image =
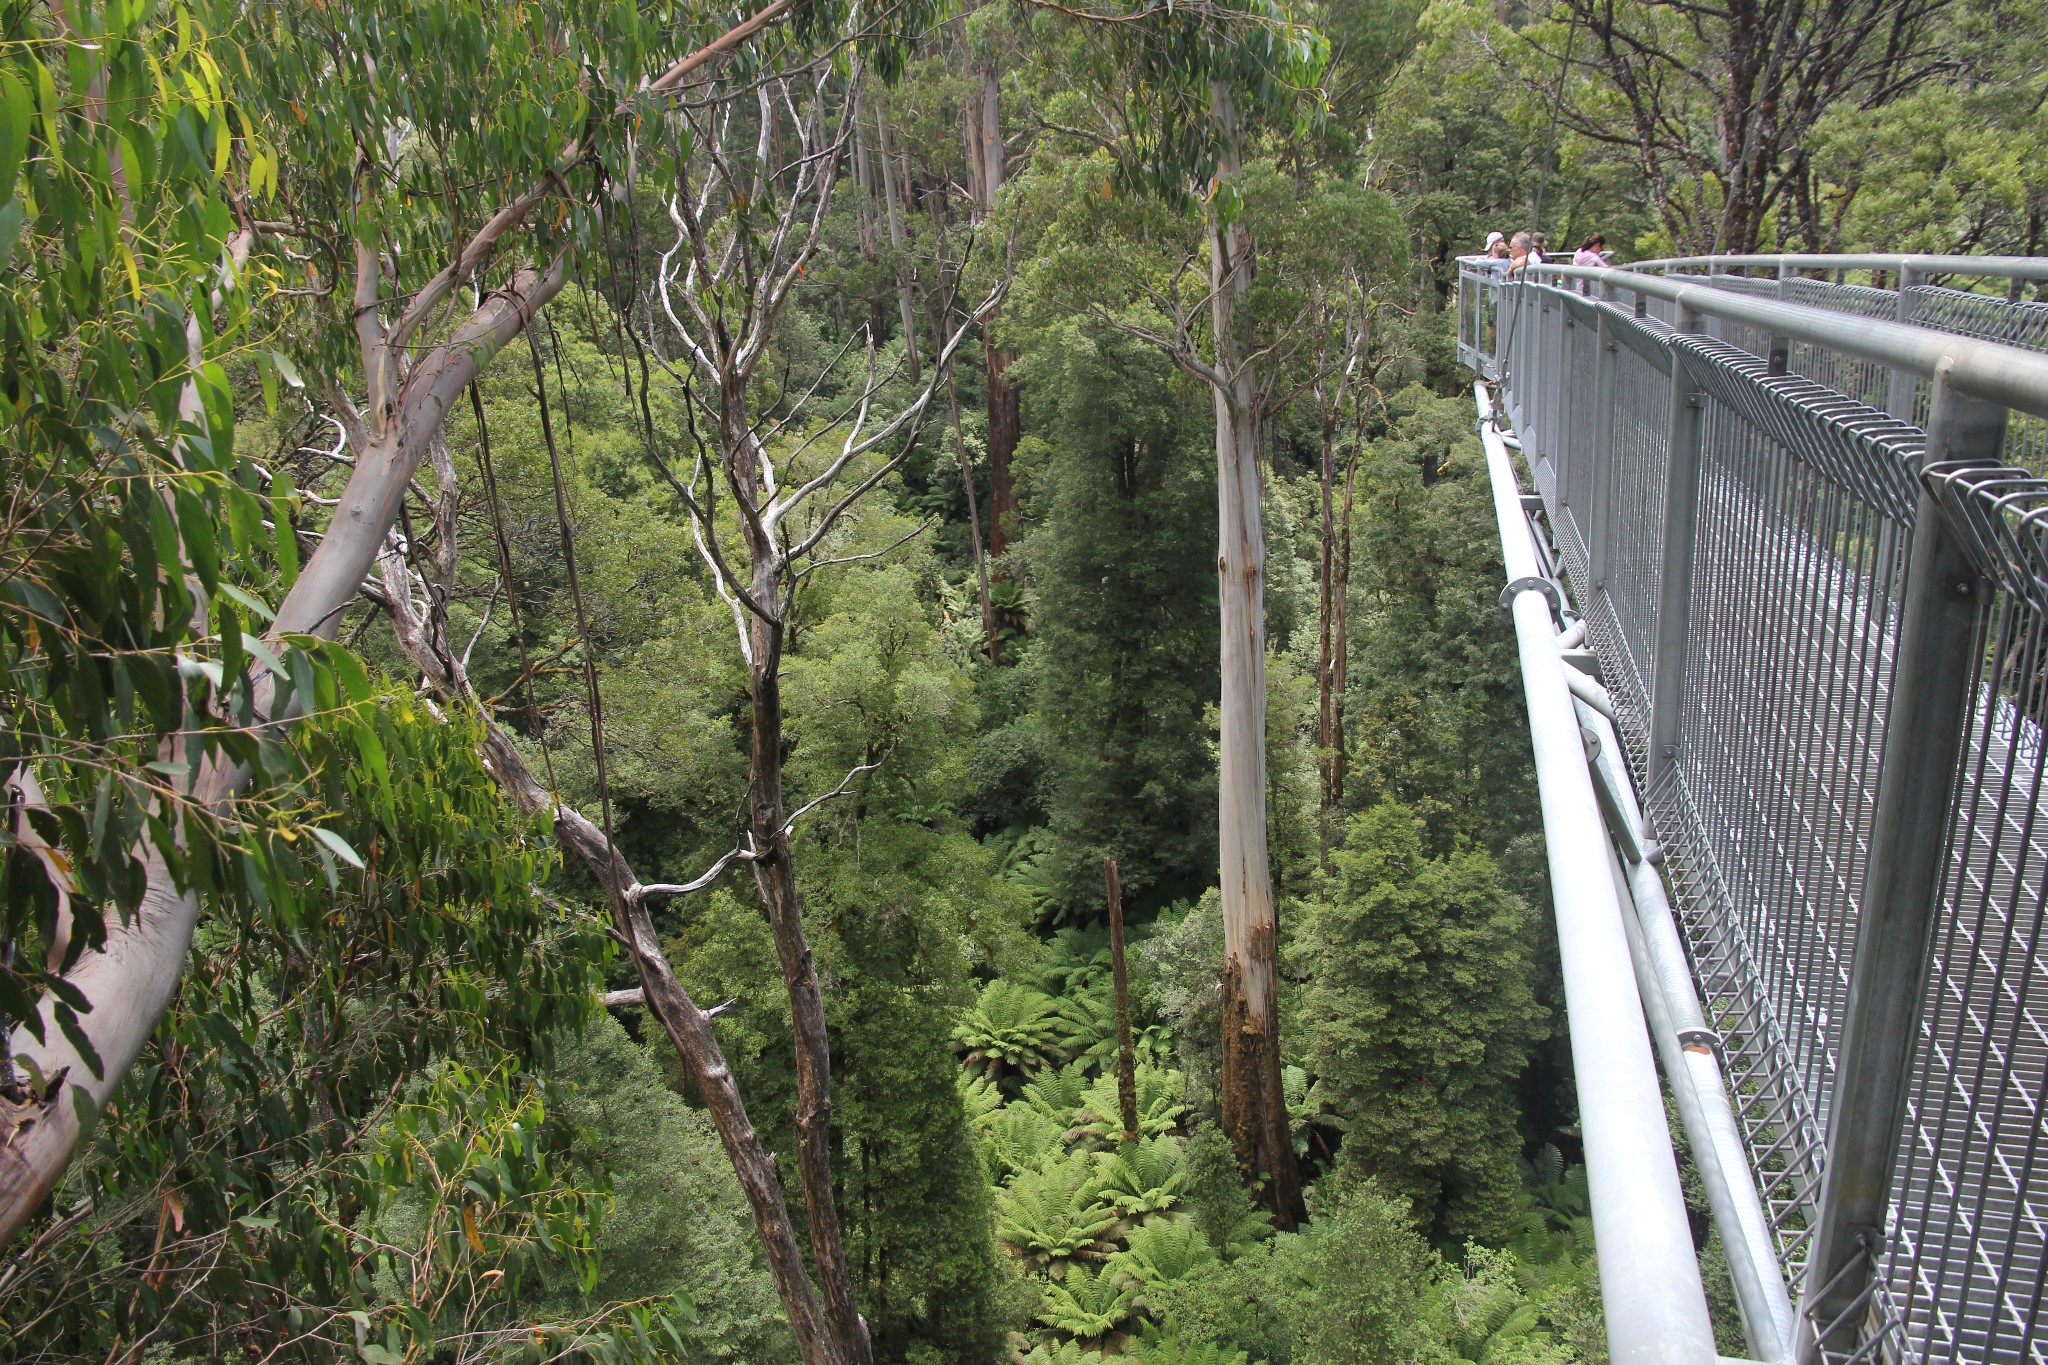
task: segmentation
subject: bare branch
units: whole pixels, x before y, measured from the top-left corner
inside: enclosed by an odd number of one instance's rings
[[[836,787],[804,804],[788,817],[781,828],[781,834],[786,837],[792,832],[800,819],[814,809],[828,801],[849,793],[853,782],[858,778],[878,770],[892,753],[896,745],[892,742],[889,749],[871,763],[857,766],[850,770]]]
[[[626,893],[638,902],[651,895],[676,896],[688,895],[712,885],[734,862],[753,862],[757,857],[756,851],[749,847],[737,846],[718,858],[707,871],[689,882],[677,884],[664,883],[635,884]]]

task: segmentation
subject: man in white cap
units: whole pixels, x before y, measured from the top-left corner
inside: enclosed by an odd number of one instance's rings
[[[1499,231],[1493,231],[1488,234],[1485,245],[1485,254],[1490,257],[1498,259],[1506,259],[1509,254],[1505,236]]]

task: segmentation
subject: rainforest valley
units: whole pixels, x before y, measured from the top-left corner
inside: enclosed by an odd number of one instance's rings
[[[743,12],[669,0],[0,0],[0,781],[0,1035],[0,1356],[17,1361],[634,1361],[1076,1365],[1597,1365],[1607,1358],[1539,816],[1491,496],[1448,301],[1489,232],[1543,231],[1565,253],[1597,231],[1621,257],[1770,250],[2041,252],[2048,179],[2037,0],[1828,0],[1721,9],[1662,0],[1214,0],[771,2]],[[1691,1168],[1683,1172],[1722,1352],[1745,1354],[1725,1269]]]

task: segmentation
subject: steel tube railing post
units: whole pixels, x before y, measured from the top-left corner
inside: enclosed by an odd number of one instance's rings
[[[1594,406],[1589,416],[1593,426],[1593,445],[1590,454],[1591,490],[1584,532],[1587,542],[1589,588],[1586,605],[1590,609],[1605,592],[1611,535],[1609,526],[1616,399],[1619,342],[1614,339],[1607,309],[1600,309],[1594,334]]]
[[[1768,370],[1770,374],[1779,375],[1789,373],[1790,337],[1774,331],[1769,335],[1768,358]],[[1789,281],[1792,277],[1791,268],[1781,261],[1777,267],[1777,296],[1780,301],[1792,302]]]
[[[1663,521],[1663,547],[1656,640],[1654,648],[1648,764],[1653,784],[1677,761],[1690,630],[1691,578],[1697,527],[1703,400],[1679,348],[1673,345]],[[1674,315],[1674,330],[1681,334],[1694,330],[1698,316],[1681,301]]]
[[[1681,1027],[1666,996],[1640,921],[1622,860],[1610,844],[1607,851],[1610,873],[1616,888],[1638,988],[1670,1094],[1693,1146],[1694,1166],[1718,1225],[1734,1217],[1735,1195],[1732,1178],[1748,1181],[1746,1166],[1737,1165],[1734,1178],[1719,1159],[1718,1149],[1704,1148],[1713,1138],[1699,1092],[1687,1063],[1688,1045],[1680,1042]],[[1777,1323],[1771,1312],[1761,1272],[1777,1275],[1775,1259],[1760,1266],[1747,1254],[1747,1244],[1731,1245],[1729,1233],[1742,1234],[1741,1226],[1723,1227],[1723,1245],[1746,1339],[1760,1362],[1776,1362],[1782,1359]]]
[[[1513,363],[1508,348],[1514,331],[1513,312],[1519,308],[1519,300],[1503,281],[1494,286],[1494,313],[1493,356],[1495,375],[1505,376]]]
[[[1665,1022],[1651,1014],[1652,1032],[1674,1099],[1678,1101],[1715,1224],[1719,1230],[1751,1349],[1759,1361],[1784,1361],[1796,1336],[1796,1318],[1766,1216],[1752,1176],[1750,1161],[1716,1053],[1718,1033],[1710,1028],[1693,981],[1687,954],[1657,865],[1663,855],[1651,852],[1641,808],[1612,723],[1582,701],[1578,716],[1599,742],[1593,759],[1596,781],[1615,794],[1608,816],[1620,841],[1643,851],[1643,858],[1619,865],[1627,894],[1623,897],[1625,920],[1630,909],[1652,974],[1647,984],[1638,963],[1639,989],[1648,1005],[1654,997],[1664,1005]]]
[[[1483,383],[1476,392],[1508,587],[1505,596],[1515,626],[1551,880],[1595,1232],[1601,1256],[1603,1310],[1614,1365],[1716,1365],[1714,1340],[1617,895],[1601,849],[1608,839],[1556,638],[1548,595],[1555,590],[1541,574],[1516,480]]]
[[[1580,335],[1567,300],[1559,300],[1560,309],[1559,344],[1553,389],[1555,395],[1554,420],[1557,437],[1551,444],[1551,463],[1556,482],[1556,504],[1582,519],[1585,509],[1570,503],[1570,490],[1586,453],[1577,444],[1581,420],[1572,399],[1575,395],[1575,381],[1580,365]]]
[[[1893,416],[1909,422],[1913,417],[1915,380],[1918,376],[1903,367],[1894,367],[1891,372],[1886,409]],[[1924,281],[1924,273],[1910,265],[1902,265],[1897,275],[1895,301],[1895,320],[1901,324],[1910,324],[1912,320],[1912,297],[1910,290]]]
[[[1926,987],[1930,938],[1939,907],[1954,789],[1965,737],[1981,620],[1991,594],[1932,492],[1922,489],[1916,512],[1855,947],[1827,1134],[1825,1167],[1810,1246],[1797,1357],[1805,1365],[1854,1343],[1820,1340],[1833,1323],[1840,1334],[1861,1327],[1848,1312],[1869,1287],[1870,1252],[1881,1249]],[[1997,464],[2007,410],[1958,394],[1944,365],[1937,369],[1925,461]]]

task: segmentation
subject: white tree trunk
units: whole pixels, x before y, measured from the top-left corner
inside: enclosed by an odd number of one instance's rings
[[[1209,226],[1211,303],[1217,383],[1213,383],[1218,468],[1220,649],[1219,878],[1225,934],[1222,1108],[1224,1127],[1247,1174],[1264,1180],[1265,1199],[1284,1227],[1298,1220],[1300,1198],[1281,1082],[1277,1019],[1277,932],[1268,849],[1265,736],[1266,696],[1263,582],[1265,560],[1258,461],[1260,401],[1252,363],[1244,357],[1237,331],[1236,306],[1250,282],[1250,239],[1242,224],[1225,220],[1220,204],[1212,208]],[[1218,168],[1218,181],[1229,186],[1240,174],[1236,119],[1228,94],[1218,85],[1213,103],[1229,149]]]

